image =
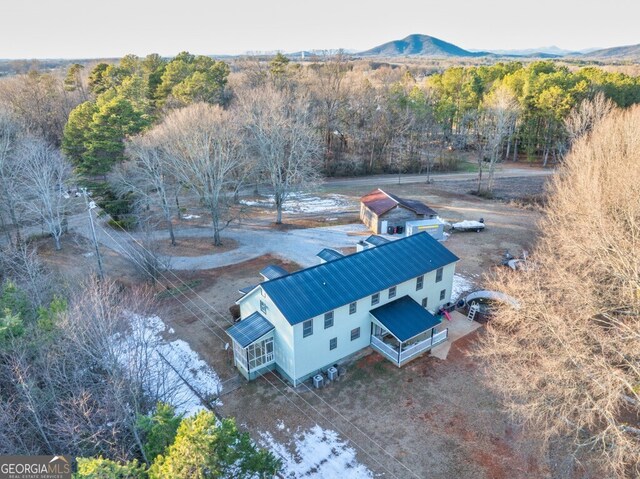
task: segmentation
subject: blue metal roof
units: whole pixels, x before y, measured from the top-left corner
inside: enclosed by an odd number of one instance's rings
[[[441,320],[434,316],[409,296],[407,295],[370,311],[370,312],[378,321],[400,341],[406,341],[440,324]]]
[[[322,250],[315,256],[321,257],[320,258],[327,262],[342,258],[345,256],[341,253],[333,249],[329,248],[326,248]]]
[[[244,295],[245,295],[252,291],[258,285],[251,285],[239,289],[239,292]]]
[[[298,271],[277,279],[260,284],[291,325],[297,324],[308,319],[352,302],[457,261],[458,257],[427,233],[423,232],[418,234],[349,255],[339,259]]]
[[[374,246],[379,246],[390,242],[390,240],[381,236],[377,235],[372,235],[367,238],[364,241]]]
[[[269,265],[263,269],[260,273],[266,280],[272,280],[289,274],[290,273],[280,266],[274,265]]]
[[[227,334],[230,336],[244,348],[245,348],[275,328],[264,316],[257,312],[256,312],[227,329]]]

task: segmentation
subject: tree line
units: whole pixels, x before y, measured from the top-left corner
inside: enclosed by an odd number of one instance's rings
[[[564,462],[561,476],[571,476],[573,471],[586,477],[637,477],[640,473],[640,298],[639,280],[640,252],[637,241],[640,230],[640,157],[640,106],[628,110],[612,109],[588,128],[578,127],[590,123],[593,113],[603,111],[602,105],[592,104],[584,107],[574,123],[574,142],[557,175],[553,176],[544,217],[540,224],[540,238],[529,259],[529,268],[519,273],[502,272],[492,279],[488,287],[508,294],[517,300],[512,304],[498,304],[477,351],[478,357],[484,360],[491,385],[500,395],[509,412],[524,424],[531,435],[540,438],[546,450],[553,450]]]

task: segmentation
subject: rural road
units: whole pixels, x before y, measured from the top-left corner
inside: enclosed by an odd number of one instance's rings
[[[354,186],[372,186],[392,184],[399,184],[422,183],[426,182],[427,174],[407,174],[405,175],[400,175],[400,181],[397,175],[379,175],[363,177],[341,178],[329,178],[324,180],[323,186],[343,186],[347,187]],[[544,169],[525,167],[505,167],[496,171],[495,178],[512,178],[542,176],[550,176],[556,171],[552,169]],[[470,173],[431,173],[431,180],[460,180],[460,181],[476,179],[478,175],[475,171]]]

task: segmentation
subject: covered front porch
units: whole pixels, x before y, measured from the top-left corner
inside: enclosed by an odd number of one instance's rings
[[[234,363],[243,376],[248,380],[252,380],[270,370],[274,367],[275,363],[274,346],[274,326],[265,318],[260,313],[256,312],[227,329],[227,333],[232,340],[233,345]]]
[[[436,330],[442,321],[433,315],[421,306],[409,296],[405,296],[371,311],[372,320],[371,329],[371,344],[372,348],[390,360],[399,367],[403,365],[439,344],[447,340],[448,336],[448,329]]]

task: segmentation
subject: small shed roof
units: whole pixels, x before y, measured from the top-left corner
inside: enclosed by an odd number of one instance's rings
[[[319,252],[316,256],[320,257],[322,259],[327,262],[335,260],[344,257],[344,255],[340,252],[330,248],[325,248]]]
[[[389,331],[400,341],[406,341],[418,335],[431,329],[441,323],[441,320],[436,317],[407,295],[370,311],[371,314]]]
[[[387,193],[380,189],[376,189],[361,198],[361,202],[377,215],[379,216],[387,212],[396,206],[400,205],[410,210],[419,215],[434,216],[438,215],[435,211],[420,201],[401,198],[393,194]]]
[[[274,326],[258,312],[254,312],[254,313],[227,329],[227,334],[231,337],[244,348],[245,348],[274,329]]]
[[[260,273],[266,280],[272,280],[289,274],[289,272],[279,266],[275,265],[269,265],[263,269]]]
[[[245,295],[252,291],[257,285],[251,285],[239,289],[239,293]]]
[[[364,241],[374,246],[378,246],[391,242],[388,239],[378,235],[372,235],[367,238]]]
[[[295,272],[259,285],[269,296],[290,324],[294,325],[367,296],[457,261],[458,257],[427,233],[423,232],[418,234],[397,240],[325,263]]]

